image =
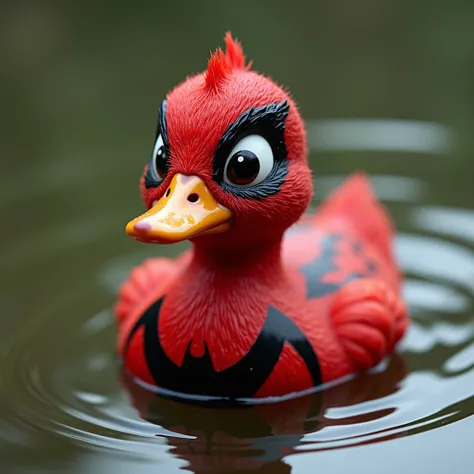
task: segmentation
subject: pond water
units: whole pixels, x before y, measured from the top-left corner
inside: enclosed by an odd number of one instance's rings
[[[46,1],[41,9],[20,5],[5,9],[3,98],[10,114],[2,118],[0,204],[2,220],[0,294],[0,468],[7,473],[133,473],[216,472],[298,473],[329,472],[400,473],[472,472],[474,415],[474,198],[472,190],[474,110],[467,105],[472,97],[472,29],[473,7],[456,8],[432,4],[430,14],[409,2],[363,2],[357,9],[342,1],[337,8],[316,3],[291,9],[283,2],[255,4],[253,17],[218,5],[208,13],[189,2],[185,18],[174,5],[136,8],[113,2],[98,7],[80,3],[63,8]],[[394,246],[405,277],[404,289],[413,322],[395,357],[377,370],[314,395],[276,405],[233,409],[202,408],[152,397],[123,374],[115,357],[115,328],[112,309],[117,288],[133,266],[152,255],[178,255],[188,244],[165,247],[140,245],[124,235],[124,224],[142,209],[136,185],[151,148],[157,106],[168,89],[190,73],[203,68],[208,50],[222,43],[222,33],[230,27],[243,41],[257,68],[290,85],[306,119],[316,194],[313,207],[353,169],[366,169],[379,196],[391,214],[398,230]]]

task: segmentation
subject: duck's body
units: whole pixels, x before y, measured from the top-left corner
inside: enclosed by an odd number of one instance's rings
[[[355,175],[313,216],[307,216],[287,232],[283,240],[253,251],[209,257],[190,250],[176,260],[151,259],[136,269],[123,287],[117,312],[120,323],[119,350],[129,371],[147,384],[182,393],[240,398],[280,396],[294,392],[299,392],[346,375],[375,366],[390,352],[403,334],[407,323],[406,312],[399,294],[399,274],[390,252],[391,230],[384,212],[374,200],[364,175]],[[361,207],[360,215],[348,211],[355,202]]]
[[[227,53],[212,55],[206,74],[195,76],[176,88],[163,104],[154,153],[140,184],[148,211],[128,224],[126,233],[145,243],[170,243],[189,238],[195,246],[176,260],[152,259],[136,269],[122,288],[116,312],[119,324],[119,351],[129,372],[151,386],[188,394],[235,398],[280,396],[307,389],[352,373],[372,368],[391,352],[407,326],[407,316],[399,292],[399,274],[390,250],[392,233],[387,215],[373,196],[367,180],[363,174],[354,175],[314,214],[299,219],[311,199],[311,174],[307,165],[304,126],[294,103],[283,90],[267,79],[247,69],[240,46],[227,36]]]

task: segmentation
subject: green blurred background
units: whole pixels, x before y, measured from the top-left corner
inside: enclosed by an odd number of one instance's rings
[[[453,126],[461,136],[465,167],[473,168],[468,151],[472,143],[474,63],[473,2],[362,0],[309,1],[199,2],[45,1],[2,3],[0,18],[2,123],[1,132],[2,178],[23,169],[34,176],[54,160],[63,163],[64,173],[83,174],[99,200],[106,199],[107,186],[100,186],[100,180],[106,179],[129,192],[129,176],[138,175],[150,151],[158,105],[167,91],[187,76],[204,68],[210,51],[221,45],[224,32],[230,30],[243,41],[247,56],[254,60],[254,67],[290,88],[305,117],[313,119],[333,117],[385,117],[443,122]],[[428,160],[419,160],[413,166],[426,170]]]
[[[185,244],[170,248],[141,246],[124,234],[124,225],[142,210],[137,182],[152,149],[158,108],[166,93],[189,75],[204,70],[210,51],[223,44],[224,33],[229,30],[241,41],[255,68],[289,87],[310,129],[311,163],[316,177],[330,174],[344,175],[360,167],[375,175],[408,177],[420,193],[420,203],[472,209],[474,172],[474,2],[429,0],[238,1],[47,1],[2,1],[0,8],[0,208],[1,221],[0,336],[4,373],[17,371],[7,348],[17,345],[15,330],[53,314],[51,341],[64,337],[53,323],[61,318],[80,324],[115,301],[112,290],[126,276],[113,268],[127,269],[147,255],[178,252]],[[320,150],[317,132],[326,120],[356,118],[403,120],[438,123],[449,139],[446,148],[424,152],[405,150]],[[23,445],[39,444],[34,459],[55,463],[59,457],[70,455],[57,438],[47,439],[41,431],[33,433],[2,424],[13,410],[0,406],[0,445],[1,460],[9,469],[26,461],[21,446],[10,439],[16,431],[33,437]],[[413,224],[407,208],[392,201],[388,206],[399,230],[410,230]],[[58,359],[50,342],[36,340],[32,329],[30,351]],[[6,395],[4,400],[25,397],[24,405],[30,403],[21,381]],[[106,353],[113,352],[114,331],[111,326],[106,335]],[[365,127],[363,141],[371,142],[371,128]],[[403,201],[403,188],[393,191]],[[44,412],[45,421],[54,416]]]
[[[165,94],[186,76],[204,70],[210,51],[223,44],[223,34],[229,30],[241,41],[256,70],[261,71],[290,88],[308,124],[321,119],[346,118],[382,118],[438,122],[448,127],[453,139],[448,151],[440,154],[366,150],[312,153],[311,160],[315,176],[331,173],[345,174],[359,167],[371,173],[408,175],[428,181],[444,204],[471,207],[474,203],[471,183],[474,176],[472,153],[474,142],[474,2],[369,0],[220,2],[168,1],[137,2],[109,1],[81,1],[65,2],[44,0],[40,2],[2,2],[0,18],[0,93],[2,108],[0,127],[0,210],[5,230],[1,238],[5,266],[18,268],[20,258],[40,258],[49,249],[76,242],[87,246],[87,261],[77,262],[76,273],[84,269],[83,278],[93,272],[97,261],[135,249],[137,244],[125,236],[122,226],[142,208],[138,191],[138,179],[152,149],[158,107]],[[69,253],[49,268],[66,269]],[[27,311],[17,300],[15,313]],[[30,273],[41,263],[30,260]]]

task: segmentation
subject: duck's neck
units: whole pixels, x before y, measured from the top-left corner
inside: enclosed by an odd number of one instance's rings
[[[281,252],[282,246],[282,236],[254,246],[242,248],[235,250],[211,249],[207,246],[202,246],[195,243],[194,250],[194,256],[191,265],[194,267],[199,267],[226,279],[232,279],[233,276],[240,279],[245,277],[251,278],[256,276],[261,279],[263,274],[265,276],[264,280],[269,281],[281,278],[284,274]]]

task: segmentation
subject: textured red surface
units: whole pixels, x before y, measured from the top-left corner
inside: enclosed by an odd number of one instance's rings
[[[203,356],[207,344],[214,370],[218,372],[237,363],[249,351],[261,331],[270,304],[288,317],[301,329],[316,353],[324,382],[374,366],[392,351],[407,326],[406,312],[399,293],[399,275],[390,250],[392,231],[387,215],[373,195],[364,174],[355,174],[323,204],[315,215],[305,217],[290,236],[284,236],[285,230],[300,219],[311,198],[312,190],[303,122],[294,103],[283,90],[270,80],[244,68],[244,59],[239,47],[227,37],[227,55],[219,53],[211,58],[208,71],[186,80],[168,95],[167,126],[172,153],[170,170],[163,183],[156,188],[146,189],[141,182],[142,195],[147,206],[164,194],[174,174],[197,175],[202,179],[217,201],[231,210],[234,216],[232,229],[222,234],[194,238],[194,249],[177,260],[153,259],[136,268],[121,290],[117,310],[119,329],[118,349],[121,354],[132,327],[151,303],[166,295],[159,319],[159,339],[166,354],[176,365],[182,365],[189,343],[193,357]],[[279,192],[260,200],[244,199],[225,192],[212,178],[213,151],[226,128],[246,109],[288,100],[290,107],[286,121],[285,140],[288,153],[288,174]],[[313,384],[307,368],[294,348],[286,344],[274,370],[255,395],[259,397],[284,394],[308,388]],[[315,297],[308,297],[308,281],[301,268],[321,257],[323,239],[336,234],[343,235],[331,264],[335,267],[324,275],[322,283],[341,283],[341,288],[334,292]],[[135,376],[152,383],[141,343],[143,336],[139,330],[133,337],[125,357],[125,365]],[[348,276],[362,271],[368,259],[375,265],[368,278],[361,278],[343,283]],[[357,252],[351,242],[359,242]]]
[[[162,197],[176,173],[198,176],[202,179],[216,200],[236,215],[233,227],[224,237],[220,236],[201,238],[201,244],[234,251],[239,248],[256,245],[280,237],[287,228],[298,220],[309,204],[312,195],[311,172],[307,163],[307,152],[304,125],[296,106],[287,93],[270,80],[255,72],[239,68],[232,70],[219,90],[209,90],[206,86],[206,73],[195,75],[179,85],[168,95],[166,116],[171,152],[170,170],[159,187],[146,189],[142,177],[141,186],[142,195],[147,209],[156,200]],[[278,193],[263,200],[242,199],[225,192],[212,178],[214,152],[219,140],[229,125],[251,107],[264,106],[285,100],[290,104],[289,114],[285,122],[285,140],[288,153],[288,172],[285,182]]]

